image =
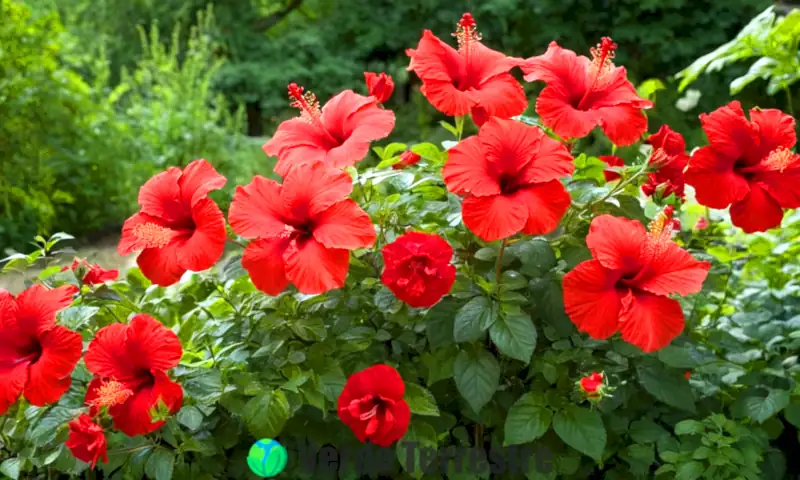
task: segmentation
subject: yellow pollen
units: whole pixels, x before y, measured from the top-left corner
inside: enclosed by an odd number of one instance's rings
[[[796,155],[789,150],[783,147],[780,147],[772,152],[762,164],[762,166],[768,169],[782,173],[790,166]]]
[[[466,13],[458,23],[456,32],[452,35],[457,39],[459,50],[466,55],[469,53],[469,45],[473,42],[480,42],[483,38],[477,30],[477,26],[471,14]]]
[[[595,47],[591,48],[590,51],[592,57],[592,61],[589,67],[590,73],[594,78],[592,86],[594,88],[604,86],[611,77],[615,67],[613,60],[615,56],[614,50],[616,49],[616,45],[608,39],[604,38],[602,42]]]
[[[128,400],[133,395],[133,391],[127,388],[121,383],[115,380],[109,380],[101,385],[97,391],[97,397],[90,402],[89,405],[97,408],[104,406],[110,407],[116,405],[122,404]]]
[[[162,248],[169,244],[172,239],[176,236],[176,232],[168,228],[149,222],[137,225],[133,229],[133,235],[145,244],[147,248]]]
[[[672,225],[671,216],[663,211],[652,220],[648,226],[649,231],[648,236],[647,243],[645,247],[646,253],[652,257],[656,257],[665,251],[667,246],[672,240]]]

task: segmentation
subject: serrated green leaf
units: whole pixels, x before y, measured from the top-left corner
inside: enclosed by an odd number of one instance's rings
[[[545,404],[544,400],[531,393],[522,396],[510,409],[505,422],[504,433],[504,446],[521,444],[531,442],[537,439],[546,433],[549,428],[553,416],[552,412]]]
[[[573,405],[569,405],[563,410],[558,412],[553,421],[554,431],[566,444],[587,455],[597,461],[601,460],[607,437],[605,427],[598,412]]]
[[[536,345],[537,337],[537,332],[529,315],[521,315],[503,315],[490,327],[490,338],[499,351],[505,355],[519,360],[528,365]]]
[[[406,383],[405,399],[408,404],[411,411],[414,414],[426,416],[439,416],[439,410],[434,397],[428,390],[419,385],[412,383]]]
[[[499,386],[501,366],[493,355],[482,348],[478,348],[470,351],[462,350],[457,357],[454,366],[454,378],[459,392],[475,412],[479,412],[491,399]]]

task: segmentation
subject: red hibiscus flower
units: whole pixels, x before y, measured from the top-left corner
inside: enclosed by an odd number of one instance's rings
[[[597,157],[611,167],[624,167],[624,160],[616,156],[602,156]],[[606,182],[609,182],[617,180],[621,178],[620,174],[614,171],[607,170],[603,172]]]
[[[90,264],[84,259],[75,258],[71,266],[64,266],[61,271],[71,270],[77,274],[83,274],[82,282],[89,285],[103,284],[107,281],[112,281],[118,279],[119,271],[115,269],[111,270],[106,270],[96,264]]]
[[[527,81],[542,81],[547,84],[537,99],[536,110],[544,123],[563,138],[582,138],[589,134],[598,125],[615,145],[626,146],[635,143],[647,129],[647,119],[642,110],[653,107],[652,103],[639,97],[635,89],[628,79],[624,67],[616,67],[612,62],[617,45],[608,37],[604,37],[599,45],[591,50],[592,59],[562,48],[555,42],[551,42],[545,54],[529,59],[522,67]]]
[[[648,180],[641,188],[645,195],[652,196],[657,191],[663,199],[674,193],[677,198],[684,198],[684,170],[689,160],[689,156],[685,153],[686,147],[683,137],[668,126],[664,124],[657,133],[649,137],[648,141],[653,147],[653,152],[649,161],[650,165],[658,170],[650,174]]]
[[[462,206],[462,217],[465,225],[476,235],[486,241],[504,239],[521,231],[530,235],[546,234],[554,231],[571,202],[571,197],[558,179],[572,173],[574,169],[573,158],[562,144],[550,138],[540,129],[511,120],[491,118],[480,130],[477,136],[467,138],[449,151],[449,157],[442,172],[448,191],[465,197]]]
[[[602,386],[604,382],[604,377],[603,373],[593,372],[592,374],[581,378],[579,382],[582,391],[590,396],[596,396],[601,394],[598,391]]]
[[[619,330],[623,339],[647,352],[653,352],[667,346],[684,328],[684,316],[680,304],[668,295],[687,295],[699,292],[710,268],[709,262],[699,262],[671,240],[672,231],[669,217],[662,212],[651,224],[649,233],[638,221],[604,215],[598,216],[591,223],[587,244],[595,259],[581,263],[564,277],[563,287],[566,312],[578,329],[596,339],[606,339]]]
[[[688,381],[691,377],[692,371],[687,371],[684,373],[684,376]]]
[[[150,411],[165,407],[172,415],[182,407],[183,391],[180,385],[170,380],[166,372],[178,364],[182,355],[182,348],[177,335],[153,318],[145,314],[137,314],[129,324],[112,324],[101,329],[89,346],[84,359],[87,369],[96,376],[89,385],[85,401],[91,407],[90,412],[93,416],[102,407],[108,407],[116,428],[129,436],[149,434],[164,425],[165,421],[154,421]]]
[[[528,105],[524,90],[517,80],[508,72],[522,63],[522,59],[508,57],[483,45],[474,20],[471,14],[465,12],[457,27],[458,51],[434,36],[430,30],[425,30],[416,50],[410,49],[406,51],[410,58],[409,71],[414,71],[423,82],[421,92],[436,109],[449,116],[460,116],[471,113],[476,124],[481,125],[491,116],[507,118],[522,114]]]
[[[387,137],[395,126],[395,116],[391,111],[378,107],[376,98],[359,95],[348,89],[332,97],[322,108],[312,92],[304,93],[304,89],[292,83],[289,87],[289,94],[293,101],[292,106],[301,110],[301,116],[281,123],[272,138],[263,145],[265,154],[279,158],[273,171],[284,178],[293,165],[323,163],[329,167],[340,168],[352,166],[366,156],[370,147],[370,142]]]
[[[270,295],[278,295],[291,282],[303,294],[319,294],[343,286],[349,267],[350,250],[372,247],[376,238],[375,230],[367,213],[348,197],[352,191],[352,179],[346,172],[329,168],[319,164],[311,165],[306,164],[293,168],[281,184],[257,175],[249,185],[237,187],[230,209],[229,220],[233,230],[245,238],[254,240],[245,249],[241,265],[249,272],[255,287]]]
[[[400,374],[393,368],[387,365],[374,365],[349,377],[341,394],[338,399],[338,410],[341,421],[348,426],[362,443],[370,442],[381,447],[387,447],[404,436],[407,430],[411,415],[409,406],[404,399],[405,387]]]
[[[101,457],[104,463],[108,463],[107,450],[107,441],[102,427],[93,422],[92,418],[89,415],[83,414],[79,417],[69,422],[69,438],[65,444],[70,450],[75,458],[82,461],[90,464],[93,470]]]
[[[748,233],[763,231],[780,226],[784,209],[800,208],[800,155],[791,152],[796,142],[795,120],[777,109],[750,110],[750,122],[746,118],[739,102],[735,101],[709,114],[700,115],[701,123],[711,145],[699,149],[693,154],[685,174],[686,182],[695,188],[697,201],[701,204],[712,208],[723,209],[729,206],[732,223]]]
[[[72,304],[72,297],[78,290],[75,286],[69,285],[50,290],[41,285],[34,285],[21,293],[15,298],[8,291],[0,290],[0,383],[0,415],[4,415],[22,394],[32,405],[41,406],[57,402],[71,385],[71,375],[82,354],[82,342],[80,334],[55,324],[57,312]]]
[[[421,156],[409,150],[407,150],[400,155],[399,161],[392,166],[395,170],[403,169],[416,164],[421,160]]]
[[[381,280],[400,300],[415,308],[424,308],[431,307],[450,291],[456,276],[456,269],[450,262],[454,251],[447,242],[437,235],[418,232],[411,232],[403,235],[382,249],[385,267]]]
[[[223,214],[213,200],[207,197],[208,193],[223,187],[227,181],[206,161],[201,159],[192,162],[183,170],[173,167],[151,178],[140,188],[138,200],[141,210],[124,222],[118,253],[123,256],[141,250],[137,263],[143,274],[155,284],[166,286],[176,283],[186,271],[198,272],[211,268],[222,256],[227,235]]]
[[[705,216],[702,216],[697,219],[694,228],[695,231],[701,231],[707,229],[710,225],[709,221],[708,220]]]
[[[372,72],[364,72],[365,80],[369,95],[375,98],[379,104],[385,103],[390,98],[394,88],[394,83],[391,76],[384,73],[377,74]]]

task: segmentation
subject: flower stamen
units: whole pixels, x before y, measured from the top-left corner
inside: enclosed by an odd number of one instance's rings
[[[672,240],[673,223],[672,218],[675,208],[669,205],[653,219],[648,226],[648,240],[645,247],[647,253],[653,258],[658,256],[664,252],[669,244]]]
[[[168,245],[179,233],[169,228],[148,221],[147,223],[139,224],[134,227],[132,231],[133,236],[142,242],[145,248],[162,248]]]
[[[464,13],[457,25],[456,33],[452,34],[456,38],[458,43],[459,51],[466,56],[468,56],[471,43],[476,42],[480,42],[482,38],[477,29],[477,25],[471,13]]]
[[[109,407],[125,403],[133,394],[134,392],[124,386],[125,385],[113,379],[103,383],[96,391],[97,397],[89,402],[87,402],[90,406],[99,408],[104,406]]]
[[[767,158],[761,165],[768,170],[775,171],[782,173],[790,166],[795,157],[795,155],[788,149],[784,147],[779,147],[779,148],[771,152]]]
[[[321,112],[320,104],[315,95],[311,92],[304,92],[304,88],[292,82],[288,87],[289,95],[291,101],[290,106],[297,108],[301,111],[301,118],[307,122],[312,123],[319,119]]]

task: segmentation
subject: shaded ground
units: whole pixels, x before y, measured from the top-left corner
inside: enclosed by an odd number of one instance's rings
[[[122,257],[117,254],[116,247],[119,240],[119,235],[112,235],[90,245],[75,248],[76,252],[74,256],[85,258],[91,263],[96,263],[106,269],[119,269],[121,274],[135,264],[136,255],[130,255],[126,257]],[[25,273],[15,272],[0,274],[0,287],[16,294],[24,289],[24,283],[26,279],[35,278],[44,267],[44,265],[28,269]],[[67,254],[63,256],[58,263],[64,265],[71,264],[72,256]],[[64,242],[58,245],[64,247],[72,247],[71,242]]]

